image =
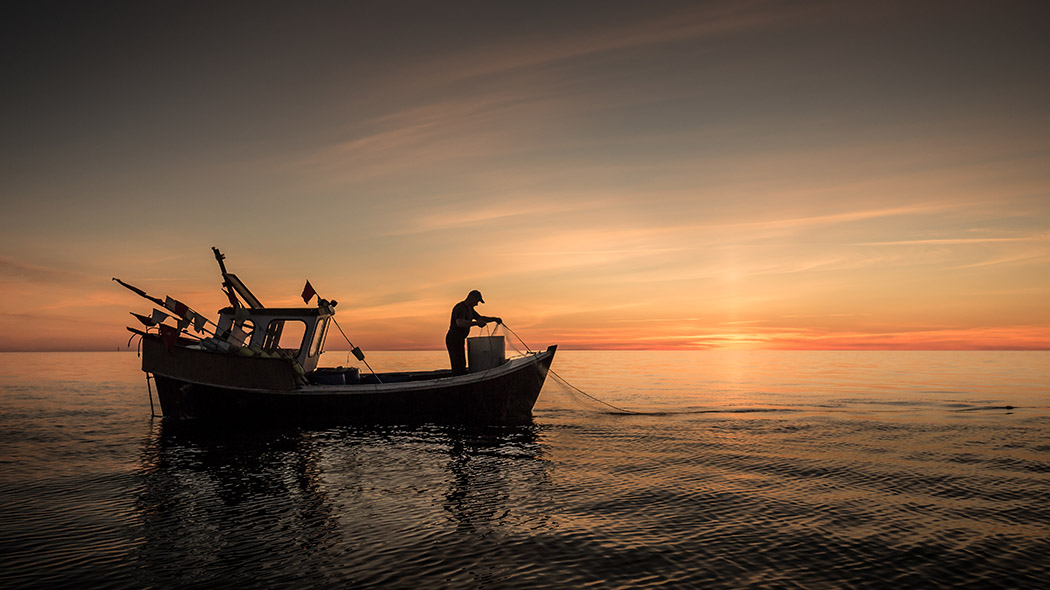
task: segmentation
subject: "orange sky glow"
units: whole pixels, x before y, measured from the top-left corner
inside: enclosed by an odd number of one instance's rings
[[[501,316],[532,347],[623,349],[1050,349],[1050,67],[1040,3],[940,3],[756,2],[582,3],[450,3],[277,5],[246,16],[237,6],[131,6],[109,12],[86,4],[60,12],[24,8],[9,20],[4,67],[0,242],[0,350],[114,350],[128,345],[129,311],[148,313],[150,305],[109,280],[116,276],[157,296],[170,295],[211,316],[226,303],[211,245],[228,254],[227,265],[268,305],[296,305],[307,278],[322,296],[339,301],[337,318],[353,342],[366,350],[441,350],[451,307],[475,287],[486,296],[480,313]],[[327,348],[347,348],[335,331]]]

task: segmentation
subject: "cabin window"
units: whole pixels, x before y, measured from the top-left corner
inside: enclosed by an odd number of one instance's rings
[[[267,351],[291,352],[297,355],[302,346],[306,331],[306,323],[302,320],[275,319],[271,321],[267,327],[263,348]]]
[[[321,348],[325,340],[326,332],[328,328],[329,321],[326,319],[321,319],[318,323],[315,331],[314,336],[309,352],[309,356],[311,357],[315,356],[321,352]]]
[[[251,342],[252,333],[254,332],[255,324],[251,319],[246,319],[241,325],[233,325],[230,329],[229,335],[227,341],[238,346],[248,346]]]
[[[243,341],[245,345],[250,344],[254,333],[255,327],[254,321],[251,319],[246,319],[241,326],[241,330],[246,334]]]

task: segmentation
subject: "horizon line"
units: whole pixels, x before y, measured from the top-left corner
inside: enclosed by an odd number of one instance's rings
[[[770,351],[785,352],[1050,352],[1050,346],[1017,346],[931,347],[793,347],[765,347],[745,348],[723,347],[694,348],[686,347],[582,347],[558,344],[558,351],[630,352],[712,352],[721,351],[744,352],[766,352]],[[138,352],[137,348],[119,347],[115,350],[110,348],[12,349],[0,349],[0,354],[39,353],[121,352]],[[446,353],[445,349],[431,348],[391,348],[389,349],[372,349],[368,352],[380,353],[393,352],[435,352]],[[329,349],[321,353],[349,353],[350,349]],[[537,349],[532,352],[539,352],[545,349]]]

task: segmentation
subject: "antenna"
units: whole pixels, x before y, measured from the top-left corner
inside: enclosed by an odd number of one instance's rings
[[[219,251],[218,248],[213,246],[212,250],[219,265],[221,271],[224,276],[227,272],[224,262],[226,256]]]
[[[234,294],[233,288],[230,284],[227,277],[227,273],[224,262],[226,257],[217,249],[219,248],[213,246],[212,250],[217,261],[223,278],[223,282],[222,284],[223,290],[231,304],[235,309],[241,307],[240,302]]]
[[[244,300],[248,307],[256,309],[265,307],[251,292],[236,275],[227,272],[224,262],[226,256],[219,251],[217,247],[212,247],[213,252],[218,263],[223,277],[223,289],[234,308],[241,307],[241,303],[237,296]]]

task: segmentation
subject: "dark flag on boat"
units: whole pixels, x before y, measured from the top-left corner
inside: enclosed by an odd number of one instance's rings
[[[166,324],[159,324],[162,339],[169,353],[173,353],[173,348],[177,341],[181,331],[178,329]]]
[[[307,279],[302,295],[304,302],[308,304],[312,298],[316,295],[316,292]]]
[[[151,318],[154,324],[161,324],[167,319],[172,317],[167,314],[161,311],[153,309]]]
[[[168,310],[172,311],[177,315],[185,319],[189,310],[188,306],[183,303],[168,296],[167,297],[164,306]]]
[[[144,326],[151,327],[156,325],[156,323],[151,316],[146,316],[142,315],[132,312],[130,312],[133,316],[137,318]]]

